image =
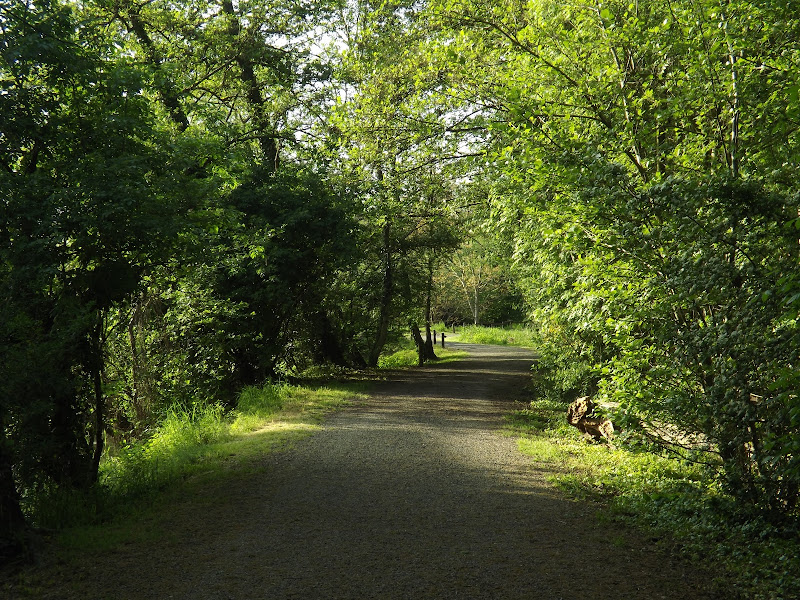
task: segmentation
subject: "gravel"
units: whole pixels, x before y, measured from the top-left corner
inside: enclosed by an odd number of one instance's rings
[[[391,374],[369,399],[329,417],[322,431],[304,440],[288,451],[269,455],[256,473],[207,491],[208,498],[188,498],[176,505],[171,521],[162,524],[163,535],[150,543],[121,543],[101,556],[88,557],[77,569],[59,573],[43,598],[150,599],[370,599],[668,599],[707,598],[702,577],[691,566],[669,556],[635,532],[597,520],[594,506],[567,499],[546,482],[549,466],[537,464],[517,451],[515,440],[501,434],[502,416],[522,400],[532,358],[530,350],[453,343],[471,353],[469,359]]]

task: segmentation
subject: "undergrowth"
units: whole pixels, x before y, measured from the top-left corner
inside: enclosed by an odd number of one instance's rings
[[[159,494],[171,486],[195,478],[212,480],[234,470],[248,469],[249,462],[265,453],[287,445],[314,430],[322,415],[360,396],[359,392],[351,386],[300,386],[267,384],[263,386],[245,388],[239,396],[236,408],[227,411],[219,404],[171,409],[148,439],[109,451],[101,464],[98,484],[88,491],[56,490],[38,494],[26,507],[37,526],[52,529],[88,526],[114,519],[157,499]]]
[[[457,328],[456,335],[459,342],[494,345],[503,345],[527,347],[537,347],[536,333],[532,330],[520,325],[504,328],[466,325]]]
[[[396,346],[388,353],[380,357],[378,364],[379,369],[397,369],[413,367],[418,365],[418,353],[415,344],[410,339],[405,339],[398,342]],[[468,355],[466,351],[447,348],[436,347],[434,351],[438,359],[427,364],[434,364],[445,363],[463,358]]]
[[[797,524],[775,524],[764,514],[745,514],[719,488],[707,468],[644,451],[630,439],[619,438],[611,443],[587,443],[578,431],[566,423],[567,403],[549,398],[533,401],[528,408],[514,412],[507,417],[507,427],[517,437],[520,449],[540,462],[548,463],[553,471],[552,481],[573,497],[600,501],[607,507],[604,514],[610,518],[623,520],[645,528],[688,559],[710,568],[716,574],[715,585],[726,597],[757,600],[776,600],[800,597],[800,529]]]

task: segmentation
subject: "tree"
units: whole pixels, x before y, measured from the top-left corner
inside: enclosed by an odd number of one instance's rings
[[[794,270],[797,249],[790,232],[797,208],[791,181],[797,152],[797,117],[793,78],[797,71],[795,7],[688,0],[661,6],[624,3],[583,4],[462,1],[431,3],[431,20],[440,24],[438,59],[445,64],[469,64],[451,79],[452,93],[486,114],[487,140],[496,148],[487,174],[496,182],[493,225],[515,237],[518,278],[553,344],[540,365],[584,365],[562,381],[565,390],[599,393],[621,403],[630,425],[648,423],[643,432],[684,455],[674,440],[653,435],[655,422],[668,422],[708,442],[695,447],[710,464],[722,463],[722,479],[744,503],[790,512],[798,479],[788,441],[791,383],[782,374],[798,361],[783,273]]]
[[[24,496],[29,516],[34,499],[57,489],[95,486],[106,437],[140,435],[172,403],[230,400],[242,384],[259,382],[313,346],[334,353],[331,331],[319,333],[297,324],[310,317],[325,322],[326,279],[351,250],[349,206],[333,194],[322,169],[290,165],[302,157],[296,146],[279,162],[279,139],[288,139],[303,101],[325,75],[301,52],[299,40],[313,27],[301,5],[269,13],[256,6],[224,4],[221,12],[207,11],[205,4],[110,2],[76,4],[44,1],[1,5],[0,179],[3,241],[0,251],[4,319],[0,326],[0,422],[4,424],[0,450],[1,545],[18,549],[23,527],[19,499]]]
[[[422,318],[430,326],[426,311],[431,265],[456,244],[453,231],[456,224],[455,183],[465,170],[455,161],[472,153],[459,145],[458,129],[467,127],[468,117],[452,114],[441,92],[446,86],[445,77],[431,61],[425,46],[429,35],[417,23],[419,5],[407,2],[373,4],[365,2],[354,4],[353,27],[348,30],[341,78],[348,83],[341,94],[349,99],[338,106],[331,122],[338,144],[346,149],[337,162],[342,183],[360,196],[363,208],[360,219],[365,230],[362,286],[370,317],[364,328],[371,337],[365,353],[368,364],[375,365],[393,327],[406,327]],[[423,345],[432,347],[429,330]]]
[[[173,233],[173,217],[184,197],[163,195],[175,184],[170,159],[159,152],[164,140],[153,126],[146,99],[139,95],[140,73],[124,61],[116,61],[115,50],[94,38],[94,30],[80,26],[71,9],[55,1],[34,4],[3,5],[0,73],[6,91],[1,95],[3,143],[0,153],[0,186],[4,190],[2,209],[2,248],[0,257],[5,318],[0,328],[0,354],[3,366],[0,388],[0,420],[4,423],[3,460],[25,490],[44,490],[52,486],[87,487],[95,481],[104,443],[106,397],[103,388],[107,313],[136,289],[142,272],[165,252]],[[3,486],[4,514],[16,514],[17,490]]]
[[[517,295],[511,276],[507,257],[491,237],[476,235],[462,244],[441,266],[437,278],[437,290],[443,299],[437,301],[437,311],[446,322],[457,322],[471,321],[474,325],[522,321],[522,317],[515,305],[521,300]]]

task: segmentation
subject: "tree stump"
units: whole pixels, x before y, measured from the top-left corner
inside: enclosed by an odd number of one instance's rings
[[[573,403],[568,406],[567,419],[569,424],[577,427],[578,423],[588,414],[592,412],[594,408],[594,404],[588,396],[578,397]]]
[[[587,439],[591,439],[596,441],[602,438],[612,439],[614,431],[613,423],[610,419],[604,418],[591,418],[586,416],[591,414],[595,407],[595,405],[587,395],[576,399],[569,407],[567,413],[567,420],[569,424],[575,427],[584,434]]]

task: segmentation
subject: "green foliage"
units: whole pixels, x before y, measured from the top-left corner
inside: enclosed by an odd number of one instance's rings
[[[136,289],[142,272],[163,258],[175,232],[173,216],[187,205],[182,194],[166,195],[180,177],[171,171],[172,158],[163,151],[166,141],[154,124],[145,98],[139,94],[141,81],[135,67],[115,59],[114,50],[92,37],[91,26],[81,23],[70,7],[53,1],[35,4],[15,3],[3,6],[4,37],[0,50],[0,74],[4,83],[0,128],[5,132],[0,150],[1,228],[0,272],[5,309],[0,342],[0,422],[14,424],[2,429],[24,495],[54,486],[90,486],[96,476],[96,462],[102,449],[102,422],[98,423],[98,399],[103,362],[106,315]]]
[[[436,276],[433,311],[434,319],[449,323],[484,325],[507,322],[519,322],[523,320],[521,309],[522,299],[514,283],[508,259],[511,254],[500,241],[484,236],[466,241],[441,263]]]
[[[598,8],[575,2],[493,3],[470,0],[435,3],[429,17],[440,26],[441,42],[432,50],[450,75],[447,85],[477,111],[489,105],[493,120],[487,139],[491,160],[475,185],[488,187],[492,210],[483,231],[496,231],[499,240],[513,240],[515,281],[540,332],[542,357],[536,368],[538,390],[568,399],[587,394],[620,406],[615,418],[628,429],[638,429],[659,446],[711,465],[720,465],[718,482],[742,503],[791,520],[797,517],[800,472],[794,451],[798,434],[792,416],[797,398],[794,373],[799,352],[794,292],[798,247],[795,233],[797,141],[794,131],[793,75],[798,72],[797,18],[793,9],[783,5],[687,0],[654,7],[615,1]]]
[[[717,575],[715,583],[721,593],[738,597],[773,599],[795,597],[800,589],[800,580],[797,576],[800,560],[797,555],[797,526],[789,524],[777,525],[760,514],[745,510],[721,489],[705,466],[687,462],[668,454],[648,452],[631,438],[622,437],[612,444],[589,444],[566,421],[567,403],[551,399],[534,400],[528,408],[514,412],[507,417],[507,427],[518,439],[520,449],[538,461],[547,462],[556,473],[553,482],[573,497],[594,499],[606,505],[609,517],[626,520],[647,529],[675,551],[696,562],[713,565]]]
[[[530,276],[538,304],[547,306],[537,312],[542,337],[541,358],[535,369],[540,389],[550,389],[570,400],[579,395],[593,395],[621,405],[616,418],[628,427],[641,427],[651,435],[666,421],[694,440],[692,452],[707,452],[705,462],[714,463],[721,457],[725,483],[745,501],[779,512],[793,511],[797,474],[789,451],[792,425],[784,404],[773,400],[791,393],[781,375],[797,354],[794,324],[772,293],[796,256],[796,242],[785,236],[788,200],[755,184],[721,178],[702,182],[671,179],[644,189],[641,194],[624,201],[597,173],[598,183],[592,190],[595,205],[606,195],[604,209],[590,220],[575,212],[573,224],[558,231],[554,236],[525,242],[544,270],[555,270],[562,275],[558,287],[542,288],[535,273]],[[578,259],[553,266],[552,255],[568,246]],[[675,440],[661,435],[660,443],[684,451]]]
[[[414,291],[425,247],[447,245],[441,220],[411,217],[382,242],[380,223],[408,207],[383,208],[391,196],[336,174],[340,156],[324,153],[328,126],[319,110],[339,95],[326,84],[332,70],[307,51],[339,6],[323,2],[308,6],[240,2],[209,13],[190,3],[149,2],[144,5],[46,1],[2,3],[0,51],[0,198],[0,279],[5,318],[0,324],[0,466],[5,477],[0,499],[14,505],[20,492],[26,505],[93,485],[104,446],[139,448],[157,426],[175,425],[169,447],[182,435],[217,435],[203,429],[204,415],[232,406],[243,387],[302,372],[312,363],[359,364],[372,345],[367,338],[417,309]],[[404,179],[406,199],[423,192],[432,208],[443,194],[440,177]],[[383,286],[384,252],[391,254],[394,280]],[[0,546],[9,533],[0,529]]]
[[[412,343],[411,347],[404,348],[381,356],[379,359],[378,366],[379,369],[396,369],[413,367],[418,365],[418,352]]]
[[[404,364],[412,353],[388,358],[393,332],[423,318],[501,322],[526,316],[538,329],[535,339],[514,331],[512,343],[533,344],[542,354],[534,370],[536,394],[560,401],[591,394],[618,406],[615,419],[661,452],[665,448],[712,468],[717,486],[776,522],[799,516],[800,467],[798,223],[798,90],[800,21],[795,3],[680,0],[661,5],[613,0],[598,8],[581,2],[456,0],[347,5],[237,1],[210,12],[190,2],[84,3],[45,1],[0,3],[0,303],[0,509],[60,495],[66,520],[74,488],[92,489],[104,444],[142,454],[155,426],[175,427],[167,447],[215,433],[213,412],[233,407],[244,388],[304,372],[311,365]],[[313,47],[340,14],[338,43]],[[253,399],[252,419],[271,412],[270,401]],[[474,340],[510,343],[506,333]],[[14,536],[2,522],[0,544]]]

